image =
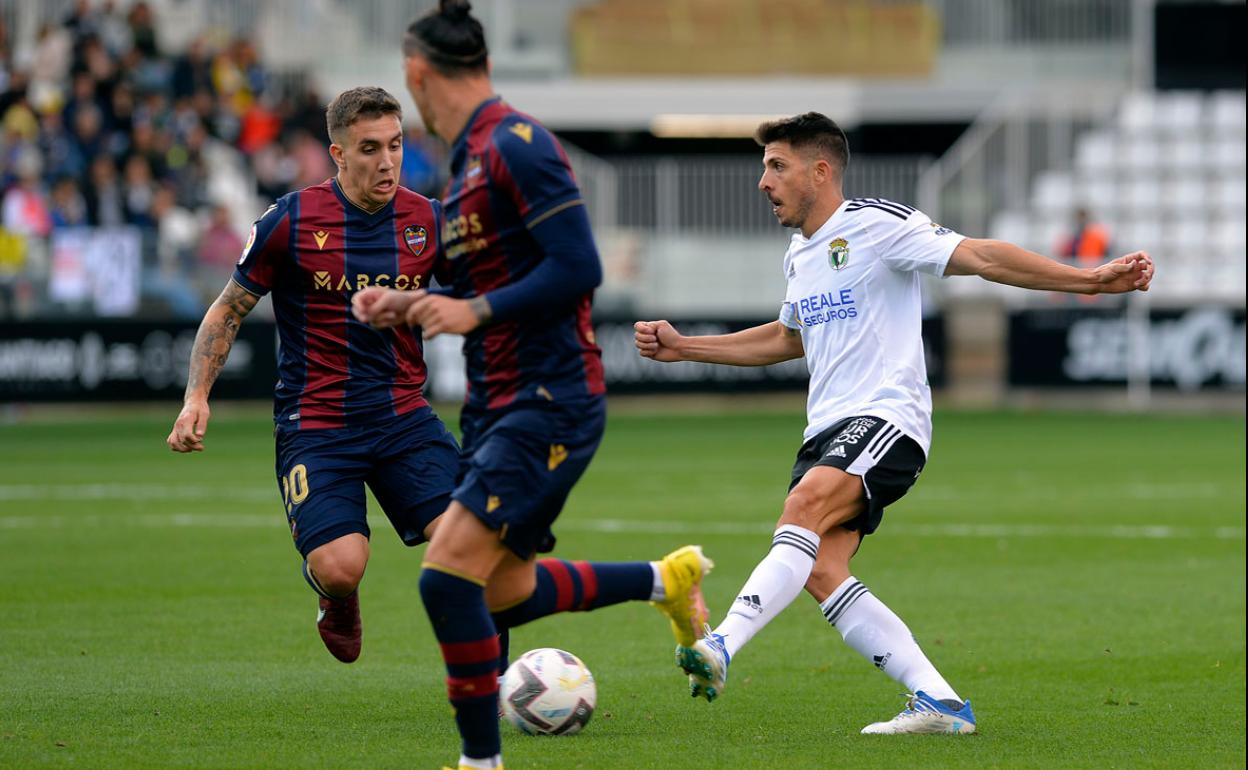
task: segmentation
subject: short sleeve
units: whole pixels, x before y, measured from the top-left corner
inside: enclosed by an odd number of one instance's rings
[[[501,122],[494,132],[491,178],[500,189],[509,194],[526,226],[530,228],[562,210],[582,203],[582,198],[566,155],[553,135],[542,126],[520,115],[514,115]]]
[[[779,322],[787,328],[794,330],[800,330],[802,327],[797,311],[796,303],[785,301],[781,306],[778,318]]]
[[[919,271],[943,278],[949,260],[954,250],[965,237],[951,229],[932,222],[928,216],[919,211],[915,211],[903,220],[886,214],[870,224],[870,228],[876,239],[876,248],[885,264],[896,271]]]
[[[248,291],[262,297],[273,289],[282,264],[289,250],[289,196],[285,196],[267,209],[253,225],[233,275],[233,280]]]

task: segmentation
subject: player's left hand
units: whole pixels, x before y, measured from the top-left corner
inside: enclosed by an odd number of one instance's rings
[[[352,311],[357,320],[371,325],[376,328],[389,328],[403,323],[405,315],[414,300],[413,293],[400,291],[394,289],[372,286],[356,292],[352,297]]]
[[[1146,252],[1136,251],[1091,270],[1097,282],[1097,292],[1108,294],[1125,293],[1135,290],[1148,292],[1155,269],[1152,259]]]
[[[421,327],[424,339],[431,339],[443,333],[458,334],[466,334],[479,326],[482,321],[477,312],[471,305],[469,300],[451,298],[446,296],[429,294],[422,289],[411,293],[416,298],[406,313],[406,320],[409,325]]]

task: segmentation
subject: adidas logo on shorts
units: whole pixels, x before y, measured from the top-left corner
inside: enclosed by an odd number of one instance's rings
[[[843,458],[847,457],[847,453],[843,444],[836,444],[832,449],[828,451],[826,456],[833,457],[839,457]]]

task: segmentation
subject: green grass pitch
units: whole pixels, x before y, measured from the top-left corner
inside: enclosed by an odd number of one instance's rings
[[[854,655],[804,595],[734,660],[727,693],[713,705],[689,699],[663,618],[642,603],[539,621],[514,632],[512,655],[543,645],[567,648],[583,658],[598,678],[599,709],[584,734],[568,738],[528,738],[503,725],[507,768],[1031,768],[1243,767],[1245,763],[1245,429],[1243,418],[937,413],[933,457],[915,491],[891,510],[857,557],[855,573],[904,618],[939,668],[975,707],[982,733],[968,738],[861,736],[860,727],[899,711],[901,687]],[[219,409],[204,455],[174,457],[162,444],[177,408],[164,413],[97,413],[0,425],[0,768],[436,768],[455,759],[459,748],[444,693],[443,672],[415,587],[422,552],[403,549],[378,511],[374,517],[374,556],[362,588],[365,651],[356,665],[340,665],[323,649],[313,627],[315,600],[300,578],[273,478],[271,425],[260,411]],[[719,565],[705,587],[716,620],[768,545],[802,427],[802,415],[786,411],[689,416],[640,412],[645,401],[614,415],[603,447],[560,520],[558,556],[607,560],[650,559],[686,542],[700,542]]]

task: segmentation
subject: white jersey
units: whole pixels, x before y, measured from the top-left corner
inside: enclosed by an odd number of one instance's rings
[[[931,444],[931,394],[927,379],[921,332],[921,295],[919,271],[943,277],[949,258],[964,236],[931,222],[927,216],[910,207],[883,199],[847,199],[809,239],[795,233],[783,261],[788,290],[778,318],[786,327],[800,331],[810,378],[805,439],[811,438],[842,419],[863,415],[880,417],[897,426],[928,452]]]

